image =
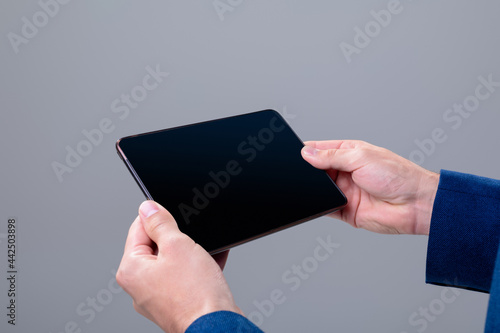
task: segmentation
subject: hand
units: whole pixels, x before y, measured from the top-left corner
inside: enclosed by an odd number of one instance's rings
[[[306,142],[302,152],[303,158],[316,168],[327,170],[328,173],[348,198],[348,204],[343,210],[335,212],[331,216],[347,222],[355,227],[386,234],[421,234],[428,235],[429,231],[433,205],[439,181],[439,175],[429,171],[398,155],[386,149],[375,146],[362,141],[314,141]]]
[[[180,231],[172,215],[164,208],[152,201],[146,201],[140,205],[139,215],[131,225],[126,243],[123,257],[116,276],[118,284],[133,298],[136,311],[154,322],[166,332],[184,332],[197,318],[212,312],[225,310],[242,314],[241,310],[235,305],[231,292],[222,273],[222,269],[227,258],[227,252],[215,256],[216,261],[199,245]]]

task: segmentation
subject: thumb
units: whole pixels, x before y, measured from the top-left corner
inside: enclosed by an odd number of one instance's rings
[[[163,238],[174,233],[180,233],[176,222],[172,215],[163,207],[157,203],[151,200],[146,200],[139,206],[139,215],[143,223],[144,228],[148,236],[158,245],[160,244]]]
[[[309,146],[304,146],[301,152],[304,159],[313,166],[319,169],[326,170],[331,169],[344,172],[352,172],[359,167],[357,161],[358,160],[355,155],[356,151],[355,149],[332,149],[322,150]]]

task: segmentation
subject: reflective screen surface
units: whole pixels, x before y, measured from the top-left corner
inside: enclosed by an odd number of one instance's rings
[[[338,209],[346,204],[346,199],[325,171],[316,169],[306,162],[301,156],[302,142],[279,114],[271,109],[257,112],[154,132],[126,137],[118,141],[117,147],[131,172],[147,197],[158,202],[170,211],[178,223],[180,230],[187,234],[208,251],[214,253],[244,242],[311,219]]]

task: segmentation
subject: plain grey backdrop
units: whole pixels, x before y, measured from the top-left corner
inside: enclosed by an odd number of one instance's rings
[[[114,275],[120,261],[126,235],[144,197],[115,152],[114,142],[123,136],[270,108],[280,111],[302,139],[359,139],[383,146],[436,172],[442,168],[500,178],[499,138],[500,90],[496,85],[480,88],[482,100],[474,96],[482,80],[500,82],[500,3],[496,1],[371,1],[367,2],[258,0],[136,1],[10,1],[0,3],[0,147],[1,151],[0,216],[0,276],[7,276],[7,218],[17,217],[17,326],[7,324],[7,279],[0,279],[0,332],[160,332],[157,327],[134,312],[130,297],[115,286]],[[482,332],[489,295],[462,290],[451,291],[425,284],[426,237],[380,235],[358,230],[331,218],[324,217],[232,249],[225,273],[239,306],[267,332]],[[311,261],[319,236],[341,245],[324,261],[316,265]],[[294,265],[305,264],[311,272],[294,287],[284,279]],[[95,144],[85,144],[86,132],[97,128],[107,122],[108,132],[94,137]],[[67,165],[67,149],[81,150],[87,155]],[[269,307],[272,291],[281,290],[286,301]],[[155,70],[158,74],[146,91],[142,79]],[[455,113],[452,106],[465,103],[471,111]],[[58,178],[52,165],[66,165],[65,172]],[[440,133],[438,142],[429,143],[435,130]],[[121,96],[132,95],[129,105]]]

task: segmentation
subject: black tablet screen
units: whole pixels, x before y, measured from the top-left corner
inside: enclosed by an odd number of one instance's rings
[[[146,196],[158,202],[171,212],[183,232],[187,234],[208,251],[214,253],[227,248],[333,211],[345,205],[346,199],[326,173],[311,166],[301,156],[302,142],[276,111],[267,110],[123,138],[117,142],[117,147]]]

